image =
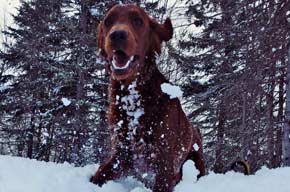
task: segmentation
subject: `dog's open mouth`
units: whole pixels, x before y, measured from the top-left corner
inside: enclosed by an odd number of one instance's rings
[[[113,55],[111,69],[114,73],[124,73],[128,72],[128,70],[136,65],[139,59],[139,57],[138,55],[128,56],[124,51],[120,50],[115,50]]]

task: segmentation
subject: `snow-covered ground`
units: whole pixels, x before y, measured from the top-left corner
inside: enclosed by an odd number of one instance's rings
[[[94,173],[98,166],[96,165],[89,165],[85,167],[75,167],[69,164],[60,164],[41,162],[34,160],[30,160],[22,158],[6,156],[0,156],[0,192],[150,192],[141,183],[131,178],[129,178],[105,184],[102,188],[97,187],[89,182],[90,176]],[[282,168],[271,170],[264,168],[256,173],[255,175],[247,176],[238,173],[230,172],[224,175],[222,174],[214,174],[212,173],[202,178],[197,182],[194,180],[197,173],[193,166],[193,162],[189,161],[184,166],[184,176],[182,182],[175,187],[175,192],[290,192],[290,168]]]

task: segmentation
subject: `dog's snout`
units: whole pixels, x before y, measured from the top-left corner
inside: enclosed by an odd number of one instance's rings
[[[117,31],[113,31],[110,35],[110,38],[112,42],[117,43],[125,42],[127,40],[128,36],[126,31],[124,30],[115,30]]]

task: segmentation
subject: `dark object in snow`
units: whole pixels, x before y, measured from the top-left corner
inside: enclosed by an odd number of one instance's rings
[[[182,109],[180,102],[176,97],[171,99],[168,95],[162,92],[160,84],[169,83],[157,68],[155,61],[156,53],[161,53],[161,42],[171,40],[173,33],[173,29],[170,19],[166,19],[165,24],[160,24],[153,20],[140,8],[134,5],[116,5],[108,12],[103,21],[99,24],[98,33],[98,45],[101,54],[107,61],[107,69],[110,76],[109,91],[109,109],[108,113],[109,127],[112,133],[111,139],[112,143],[111,157],[103,164],[102,164],[97,172],[91,179],[92,182],[101,186],[108,181],[131,175],[144,182],[147,187],[153,189],[153,192],[171,192],[182,176],[181,170],[184,162],[189,159],[193,160],[200,173],[198,177],[203,176],[205,173],[201,135],[198,129],[192,127]]]
[[[249,175],[250,173],[250,165],[245,161],[243,160],[239,160],[237,161],[233,163],[232,162],[231,169],[232,170],[236,172],[240,172],[246,174],[244,175]]]

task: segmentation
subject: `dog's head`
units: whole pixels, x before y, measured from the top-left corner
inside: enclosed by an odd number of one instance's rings
[[[171,39],[173,34],[173,28],[170,19],[166,19],[165,24],[159,24],[148,16],[144,10],[134,5],[116,5],[109,10],[104,19],[100,23],[98,27],[98,45],[101,55],[107,60],[109,73],[113,76],[114,79],[123,80],[135,76],[145,64],[145,59],[148,57],[153,57],[156,53],[160,53],[162,41],[167,41]]]

